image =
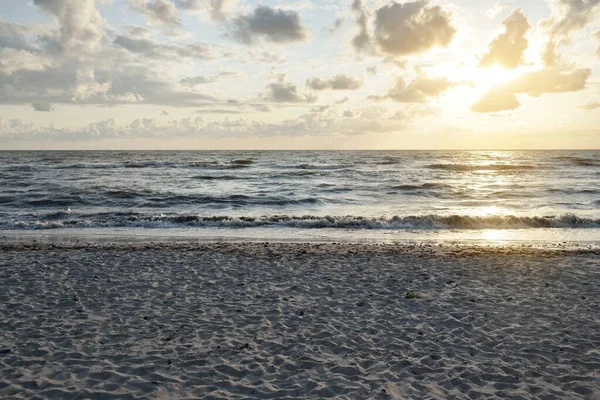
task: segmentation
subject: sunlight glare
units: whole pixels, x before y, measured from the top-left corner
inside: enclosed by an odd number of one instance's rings
[[[514,70],[510,70],[497,66],[486,68],[477,68],[472,72],[471,77],[473,80],[476,88],[481,89],[486,89],[506,83],[516,78],[523,72],[518,69]]]
[[[482,232],[482,234],[481,239],[490,242],[497,242],[507,240],[509,240],[512,235],[510,232],[501,230],[486,230]]]

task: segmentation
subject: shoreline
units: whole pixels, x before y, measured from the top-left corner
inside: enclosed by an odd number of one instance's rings
[[[541,242],[537,243],[472,241],[468,242],[408,241],[387,242],[367,241],[358,242],[341,239],[337,241],[325,240],[306,241],[293,238],[276,240],[260,238],[222,238],[164,237],[149,236],[137,237],[131,236],[115,237],[111,236],[101,237],[91,236],[79,238],[67,237],[46,237],[0,236],[0,250],[7,252],[14,251],[82,250],[107,251],[131,251],[156,250],[213,252],[228,253],[235,252],[242,253],[247,252],[254,253],[263,251],[294,254],[384,254],[427,255],[433,257],[472,255],[512,255],[516,254],[546,256],[559,255],[600,255],[600,243],[559,243]]]

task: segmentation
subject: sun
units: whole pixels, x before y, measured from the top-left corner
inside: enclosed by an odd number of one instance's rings
[[[477,88],[488,88],[497,86],[510,81],[520,75],[520,71],[506,69],[498,66],[483,68],[478,68],[473,71],[472,78]]]
[[[452,70],[447,70],[446,74],[449,79],[455,82],[461,82],[472,87],[476,91],[486,91],[492,88],[512,81],[518,78],[523,73],[526,68],[522,67],[511,69],[507,69],[501,66],[494,66],[483,68],[479,67],[476,63],[471,64],[464,64]]]

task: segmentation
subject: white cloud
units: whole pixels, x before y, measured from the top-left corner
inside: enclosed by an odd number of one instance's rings
[[[489,51],[482,56],[479,66],[486,67],[494,65],[499,65],[509,69],[513,69],[523,64],[523,55],[528,46],[528,41],[525,36],[530,27],[527,17],[523,14],[521,9],[515,9],[502,23],[504,27],[505,31],[496,37],[489,45]]]
[[[95,6],[94,0],[34,0],[34,4],[42,10],[53,17],[59,22],[60,26],[59,30],[54,34],[47,38],[48,46],[51,50],[58,52],[67,54],[74,57],[83,57],[98,52],[101,47],[105,37],[104,32],[101,27],[104,22]]]
[[[0,71],[10,75],[20,70],[35,71],[40,71],[53,64],[52,59],[42,55],[25,50],[21,50],[12,48],[5,48],[0,50]]]
[[[574,92],[585,89],[587,81],[591,73],[591,69],[584,68],[576,70],[566,74],[557,68],[545,68],[540,70],[526,73],[509,83],[497,86],[491,89],[471,107],[472,111],[484,113],[488,113],[509,110],[513,110],[521,106],[517,98],[517,94],[525,94],[534,97],[538,97],[544,94]]]
[[[600,107],[600,102],[596,101],[591,101],[587,103],[582,105],[579,105],[578,108],[589,111],[599,109]]]
[[[213,21],[218,21],[225,20],[234,7],[238,0],[177,0],[176,5],[183,10],[188,11],[195,12],[199,11],[208,13]]]
[[[552,16],[545,20],[540,24],[547,29],[549,37],[543,57],[544,62],[548,66],[553,66],[558,65],[560,58],[556,51],[557,46],[569,42],[572,33],[582,29],[598,17],[600,10],[600,0],[553,0],[549,2],[552,9]]]
[[[383,107],[368,107],[347,113],[332,109],[322,112],[313,112],[279,122],[269,122],[248,119],[243,117],[219,119],[209,119],[202,117],[163,121],[153,118],[137,119],[128,124],[120,125],[113,119],[92,123],[80,129],[60,129],[52,127],[39,127],[16,120],[7,121],[0,119],[0,135],[4,141],[32,141],[52,139],[57,141],[80,140],[93,140],[107,138],[164,138],[168,139],[181,138],[265,137],[284,136],[292,137],[303,136],[349,136],[373,133],[390,133],[402,131],[410,127],[413,120],[420,113],[408,111],[400,113],[390,111]]]
[[[123,35],[117,35],[114,40],[114,44],[133,53],[141,54],[150,58],[159,59],[167,61],[180,62],[182,58],[212,59],[216,56],[213,53],[213,46],[203,42],[189,43],[182,45],[167,45],[148,38]]]
[[[106,95],[111,88],[112,84],[110,81],[98,82],[95,77],[94,70],[89,68],[77,71],[77,78],[73,93],[73,99],[75,102],[85,100],[99,95],[101,96]]]
[[[140,12],[146,16],[150,22],[166,25],[172,25],[176,26],[181,24],[178,12],[176,6],[169,0],[127,0],[130,6],[134,9]]]
[[[396,79],[395,85],[391,88],[386,97],[398,102],[409,103],[424,103],[433,98],[436,98],[445,92],[458,85],[456,82],[453,82],[443,77],[439,77],[431,78],[424,75],[420,75],[408,84],[401,77]]]

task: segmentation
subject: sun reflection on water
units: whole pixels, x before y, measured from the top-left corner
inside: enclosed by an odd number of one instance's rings
[[[504,230],[484,230],[481,235],[481,239],[488,242],[499,242],[514,239],[514,233]]]

